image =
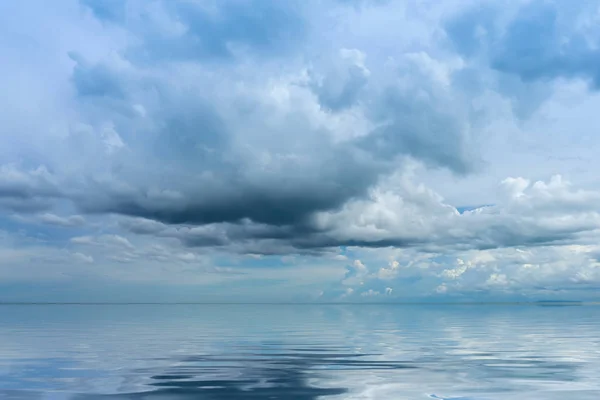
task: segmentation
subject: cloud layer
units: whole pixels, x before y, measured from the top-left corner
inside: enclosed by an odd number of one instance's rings
[[[571,291],[597,283],[595,241],[600,225],[600,184],[593,175],[594,122],[598,80],[598,3],[591,1],[569,6],[562,2],[377,2],[152,1],[72,1],[58,3],[52,10],[35,1],[3,7],[1,81],[9,94],[2,104],[0,167],[1,228],[6,234],[2,272],[7,282],[37,280],[15,271],[30,260],[27,252],[38,251],[45,263],[74,264],[46,274],[52,279],[77,279],[83,275],[111,281],[160,281],[166,273],[174,284],[189,282],[242,287],[253,281],[274,282],[273,296],[290,289],[291,279],[314,266],[326,275],[293,286],[299,298],[327,297],[388,298],[449,295],[454,292],[534,293],[531,265],[554,265],[535,286],[556,290],[567,280]],[[554,255],[554,260],[540,260],[542,250]],[[483,267],[463,267],[484,258]],[[395,251],[410,259],[388,259]],[[573,121],[573,111],[590,123]],[[559,263],[574,256],[571,268]],[[122,265],[138,265],[125,274]],[[60,35],[46,34],[62,26]]]

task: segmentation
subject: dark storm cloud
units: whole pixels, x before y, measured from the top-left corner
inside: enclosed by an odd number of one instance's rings
[[[229,125],[232,119],[244,122],[247,116],[245,111],[230,115],[225,120],[218,105],[206,105],[207,100],[203,94],[184,95],[163,89],[154,117],[155,129],[136,137],[124,137],[139,154],[137,165],[131,163],[113,181],[94,182],[76,195],[75,201],[84,213],[113,213],[146,218],[170,224],[207,224],[225,222],[238,222],[244,219],[275,226],[302,225],[314,212],[337,209],[350,199],[362,197],[381,177],[398,167],[399,157],[411,156],[435,167],[444,167],[461,174],[473,170],[473,163],[466,148],[465,125],[452,117],[442,104],[433,104],[424,100],[417,101],[397,88],[390,87],[377,97],[370,115],[375,123],[382,126],[366,136],[348,140],[344,143],[334,143],[322,132],[306,125],[301,114],[276,130],[273,139],[260,139],[262,125],[245,127],[249,132],[234,130]],[[253,147],[249,158],[240,158],[235,147],[241,142],[248,143]],[[256,153],[265,152],[273,162],[266,168],[257,167]],[[266,118],[276,110],[258,108],[255,113]],[[132,129],[125,125],[125,135]],[[157,82],[159,88],[165,83]]]
[[[324,249],[342,246],[355,247],[414,247],[427,241],[416,238],[362,239],[348,239],[340,238],[326,230],[320,229],[311,223],[277,226],[254,223],[248,220],[237,223],[222,223],[199,226],[188,225],[176,227],[145,219],[136,218],[124,220],[120,222],[121,227],[134,233],[176,238],[180,240],[185,246],[198,248],[205,247],[220,247],[243,253],[261,254],[266,255],[299,253],[321,255]]]
[[[214,170],[214,179],[206,179],[197,178],[187,182],[173,180],[171,183],[178,192],[172,194],[161,192],[150,192],[142,187],[105,184],[98,184],[80,192],[73,198],[81,210],[87,213],[112,213],[146,218],[169,224],[207,224],[223,222],[238,222],[244,219],[275,226],[300,224],[316,211],[337,208],[350,198],[361,195],[374,181],[378,171],[368,164],[362,164],[355,160],[341,158],[337,160],[330,160],[326,165],[329,169],[320,171],[306,171],[306,176],[302,176],[301,171],[294,175],[280,174],[248,177],[246,182],[243,174],[229,174]]]
[[[546,220],[544,215],[529,217],[519,212],[512,215],[500,215],[491,219],[491,215],[467,213],[437,218],[427,215],[435,210],[424,208],[411,218],[431,221],[433,234],[418,225],[413,228],[394,227],[386,232],[382,226],[375,230],[366,221],[364,229],[352,234],[345,234],[343,230],[356,229],[354,225],[364,217],[359,214],[351,215],[328,226],[321,226],[313,221],[306,222],[302,224],[277,226],[254,223],[248,220],[237,223],[218,223],[200,226],[186,225],[175,226],[142,219],[126,219],[121,222],[121,227],[134,233],[176,238],[184,245],[192,248],[215,247],[234,252],[269,255],[286,254],[311,254],[318,255],[340,246],[349,247],[376,248],[390,247],[397,248],[415,248],[434,253],[456,250],[485,250],[521,246],[534,247],[561,244],[578,243],[582,234],[594,231],[598,225],[596,220],[585,221],[574,217],[571,222],[565,223],[564,215],[555,219]],[[493,214],[499,210],[494,207]]]

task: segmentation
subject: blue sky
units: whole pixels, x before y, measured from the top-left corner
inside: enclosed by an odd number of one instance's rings
[[[600,1],[523,1],[247,0],[84,0],[30,1],[0,3],[0,140],[0,301],[434,301],[552,299],[592,299],[600,283],[600,183],[598,176],[600,59]]]

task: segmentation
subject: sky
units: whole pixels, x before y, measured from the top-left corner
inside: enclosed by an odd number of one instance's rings
[[[600,1],[334,0],[47,0],[0,1],[0,270],[0,301],[101,302],[337,302],[593,300],[600,289],[600,136]]]

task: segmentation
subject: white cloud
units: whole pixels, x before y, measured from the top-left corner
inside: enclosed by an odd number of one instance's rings
[[[495,205],[480,208],[460,214],[433,191],[422,186],[413,184],[408,177],[402,177],[374,189],[369,199],[350,201],[339,211],[319,213],[316,217],[316,225],[338,240],[354,240],[366,244],[388,243],[392,246],[421,248],[427,250],[438,251],[455,248],[499,248],[520,245],[524,246],[550,244],[556,242],[568,244],[578,241],[582,236],[600,229],[600,209],[596,199],[600,199],[600,191],[577,190],[559,176],[554,176],[548,183],[539,180],[531,185],[519,184],[518,196],[511,196]],[[513,182],[526,182],[521,177]]]
[[[447,293],[448,289],[447,285],[444,283],[441,284],[435,288],[435,292],[439,294],[443,294]]]
[[[384,267],[383,267],[378,271],[378,275],[379,279],[391,279],[397,276],[400,266],[399,262],[395,260],[394,260],[389,263],[388,268]]]
[[[372,297],[379,296],[380,294],[380,292],[369,289],[370,290],[361,293],[361,296],[364,297]]]
[[[492,273],[486,282],[486,285],[493,286],[507,286],[509,283],[506,275],[504,274]]]
[[[399,259],[402,266],[394,275],[384,274],[376,266],[383,261],[378,253],[362,255],[369,258],[368,271],[363,274],[360,284],[355,281],[340,281],[340,287],[360,288],[362,292],[375,291],[384,291],[391,284],[402,287],[402,292],[388,293],[395,299],[410,300],[433,294],[469,296],[476,295],[479,299],[500,296],[510,299],[518,298],[531,299],[563,297],[570,298],[590,298],[594,292],[586,292],[600,285],[600,245],[556,245],[519,248],[501,248],[485,250],[450,250],[440,254],[432,254],[416,263],[408,263],[417,253],[404,252],[404,256]]]

